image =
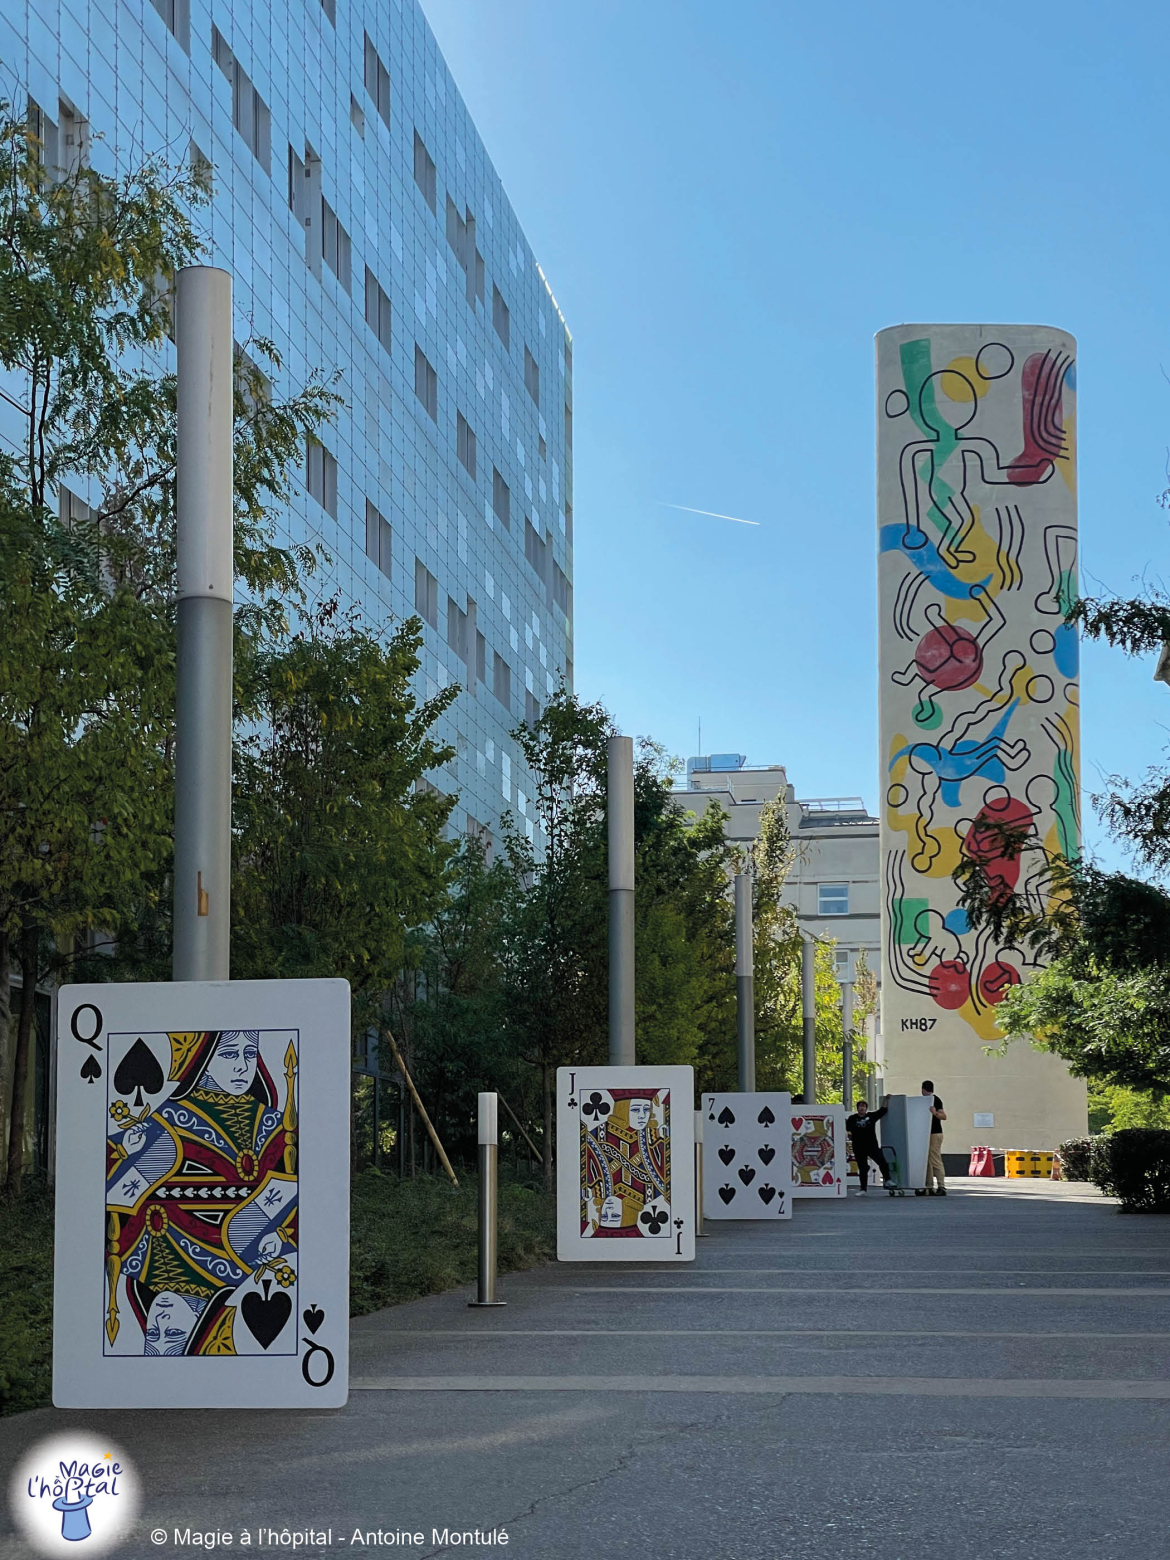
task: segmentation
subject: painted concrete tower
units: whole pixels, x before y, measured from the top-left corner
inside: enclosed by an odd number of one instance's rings
[[[1017,1042],[1003,1057],[985,1054],[998,1040],[996,1006],[1033,965],[1031,953],[969,928],[951,875],[963,855],[974,855],[1041,907],[1050,888],[1041,851],[1005,860],[1001,825],[1027,830],[1050,854],[1075,855],[1079,838],[1078,650],[1076,632],[1063,618],[1076,592],[1075,341],[1062,331],[1038,326],[906,325],[883,330],[877,337],[877,455],[882,846],[883,1031],[886,1081],[890,1090],[914,1092],[930,1077],[947,1108],[947,1151],[985,1142],[1003,1147],[1047,1147],[1086,1128],[1085,1089],[1057,1059]]]

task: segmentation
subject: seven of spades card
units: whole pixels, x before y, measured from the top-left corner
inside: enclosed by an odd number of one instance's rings
[[[771,1220],[792,1218],[791,1155],[789,1151],[791,1096],[786,1092],[704,1094],[703,1099],[703,1214],[708,1219]]]
[[[593,1261],[687,1261],[694,1256],[694,1147],[693,1070],[688,1067],[585,1068],[558,1069],[558,1259]]]
[[[342,980],[66,987],[60,993],[57,1273],[53,1397],[58,1406],[338,1406],[347,1397],[348,1229],[336,1210],[348,1207],[349,993]],[[100,1331],[93,1325],[100,1293]]]

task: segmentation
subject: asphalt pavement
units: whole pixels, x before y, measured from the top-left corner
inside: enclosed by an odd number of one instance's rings
[[[1166,1483],[1170,1451],[1170,1220],[1124,1216],[1090,1188],[1049,1183],[954,1180],[949,1197],[799,1202],[791,1224],[709,1223],[693,1266],[555,1264],[501,1280],[502,1310],[468,1309],[466,1289],[390,1309],[353,1323],[350,1402],[341,1412],[60,1412],[48,1410],[0,1421],[0,1464],[7,1466],[37,1437],[68,1426],[99,1428],[133,1457],[146,1490],[139,1535],[118,1553],[137,1558],[210,1548],[175,1535],[230,1533],[237,1554],[242,1530],[328,1534],[295,1550],[312,1556],[378,1549],[425,1555],[505,1553],[519,1560],[597,1560],[638,1555],[650,1560],[792,1560],[839,1555],[868,1560],[1133,1560],[1167,1553]],[[27,1555],[2,1514],[0,1555]]]

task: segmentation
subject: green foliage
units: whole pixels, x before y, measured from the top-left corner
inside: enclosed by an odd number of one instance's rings
[[[1139,1213],[1170,1213],[1170,1131],[1163,1129],[1129,1128],[1092,1139],[1089,1170],[1090,1178],[1103,1193],[1120,1198],[1122,1212]]]
[[[445,1179],[422,1176],[401,1181],[369,1169],[354,1179],[351,1200],[351,1314],[357,1317],[385,1306],[440,1292],[474,1280],[477,1272],[477,1187],[474,1177],[462,1178],[457,1190]],[[509,1273],[555,1258],[556,1211],[553,1197],[503,1170],[499,1180],[499,1226],[498,1272]]]
[[[256,725],[237,736],[234,754],[233,973],[236,978],[342,976],[352,984],[356,1024],[376,1022],[384,995],[406,960],[405,930],[432,915],[442,903],[451,848],[442,838],[454,799],[418,786],[427,772],[450,761],[454,751],[434,742],[430,729],[458,692],[453,686],[420,704],[411,690],[422,634],[417,618],[399,626],[384,643],[328,604],[287,641],[256,651],[249,668],[242,701]]]
[[[1086,1136],[1065,1140],[1058,1146],[1062,1178],[1067,1181],[1089,1181],[1090,1172],[1093,1138]]]
[[[1161,1094],[1136,1090],[1118,1085],[1103,1084],[1095,1081],[1089,1085],[1089,1114],[1090,1130],[1099,1133],[1134,1127],[1156,1127],[1170,1129],[1170,1099]]]
[[[27,1185],[20,1194],[0,1201],[0,1415],[16,1413],[46,1404],[50,1394],[53,1286],[53,1198],[41,1184]]]

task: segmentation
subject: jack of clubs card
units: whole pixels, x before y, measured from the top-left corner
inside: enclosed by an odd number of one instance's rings
[[[693,1070],[688,1067],[586,1067],[557,1069],[558,1259],[586,1261],[693,1261],[695,1231]]]

